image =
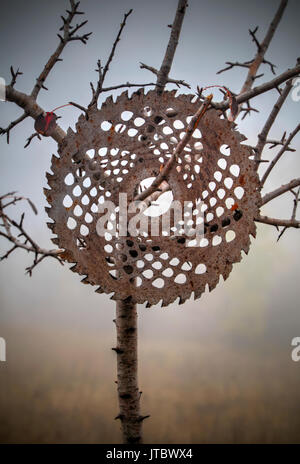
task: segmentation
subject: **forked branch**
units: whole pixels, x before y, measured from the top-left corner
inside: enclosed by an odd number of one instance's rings
[[[7,208],[23,200],[27,201],[36,215],[37,213],[37,209],[30,199],[16,195],[16,192],[11,192],[0,197],[0,236],[9,241],[13,245],[5,254],[0,257],[0,261],[4,260],[17,249],[22,249],[33,254],[34,258],[32,264],[26,268],[26,272],[31,276],[34,268],[47,257],[51,257],[57,260],[63,265],[63,260],[61,256],[63,250],[59,249],[54,249],[48,250],[41,247],[36,243],[24,228],[24,223],[25,213],[22,214],[19,222],[11,218],[11,216],[6,212]]]

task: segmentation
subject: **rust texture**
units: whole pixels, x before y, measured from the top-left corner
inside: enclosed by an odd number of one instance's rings
[[[207,286],[210,291],[218,284],[221,274],[225,280],[229,276],[233,263],[241,261],[241,251],[248,253],[250,242],[250,235],[255,236],[256,229],[254,219],[258,212],[260,202],[259,181],[251,149],[241,142],[246,139],[235,128],[235,124],[223,119],[220,112],[210,109],[201,120],[198,127],[169,175],[168,182],[174,200],[190,203],[191,208],[187,218],[194,227],[198,204],[204,215],[204,235],[195,247],[192,238],[184,234],[183,227],[172,218],[173,236],[163,236],[163,215],[159,216],[160,236],[152,236],[150,229],[147,236],[123,237],[107,233],[104,237],[98,235],[96,229],[99,202],[110,200],[117,206],[120,192],[127,193],[129,203],[136,196],[140,184],[144,179],[156,177],[171,155],[187,127],[190,118],[197,110],[199,103],[192,95],[176,95],[175,91],[165,91],[159,96],[154,90],[145,94],[143,89],[136,92],[129,99],[126,91],[114,101],[111,96],[103,103],[101,109],[90,109],[88,121],[82,114],[79,119],[74,133],[70,128],[59,148],[58,157],[53,156],[51,171],[47,176],[50,189],[44,190],[49,203],[48,213],[53,222],[48,224],[56,236],[52,241],[65,250],[65,259],[73,264],[72,270],[84,276],[83,282],[99,286],[96,291],[112,294],[112,299],[123,300],[129,297],[136,303],[148,302],[148,306],[160,302],[165,306],[173,302],[179,297],[179,303],[184,303],[194,292],[194,298],[199,298]],[[117,209],[114,215],[119,219]]]

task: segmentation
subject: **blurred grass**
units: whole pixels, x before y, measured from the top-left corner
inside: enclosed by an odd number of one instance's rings
[[[145,443],[300,443],[300,366],[290,360],[288,352],[285,359],[271,350],[265,351],[256,345],[236,348],[223,341],[215,342],[207,340],[179,342],[159,339],[150,343],[140,341],[140,385],[142,392],[142,411],[152,416],[144,422]],[[108,338],[97,338],[93,332],[90,336],[47,330],[6,328],[5,332],[9,348],[7,363],[0,365],[0,443],[121,443],[120,423],[113,420],[117,413],[115,353],[109,351],[113,342]]]

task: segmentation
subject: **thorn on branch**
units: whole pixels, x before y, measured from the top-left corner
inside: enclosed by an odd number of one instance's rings
[[[16,72],[14,70],[12,66],[10,66],[10,70],[12,77],[10,84],[11,87],[14,87],[15,84],[18,76],[21,75],[23,75],[23,72],[20,72],[19,69],[19,67]]]
[[[270,66],[271,70],[271,72],[275,75],[276,75],[275,68],[278,67],[269,61],[265,59],[263,59],[262,63],[267,64]]]
[[[125,352],[123,350],[117,347],[115,347],[111,349],[116,352],[118,354],[122,354]]]
[[[150,415],[146,415],[144,416],[139,416],[137,420],[139,422],[141,422],[150,417]]]
[[[79,109],[85,113],[86,120],[90,119],[89,118],[88,111],[88,109],[81,105],[73,102],[69,102],[69,104]]]
[[[30,137],[28,137],[25,146],[24,144],[24,148],[27,148],[33,139],[33,138],[37,137],[40,141],[41,139],[41,137],[39,133],[37,132],[33,133]]]
[[[259,53],[260,51],[261,53],[261,45],[256,37],[256,33],[258,30],[258,26],[256,26],[256,28],[252,30],[250,28],[249,31],[250,36],[251,34],[252,40],[256,45]]]

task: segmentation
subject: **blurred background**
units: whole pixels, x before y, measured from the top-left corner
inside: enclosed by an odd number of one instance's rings
[[[166,308],[139,306],[139,381],[142,392],[142,412],[151,416],[144,424],[145,443],[300,443],[300,364],[291,360],[291,339],[300,335],[299,288],[299,230],[288,230],[277,243],[278,233],[274,227],[259,225],[249,253],[234,269],[226,282],[221,281],[214,291],[182,306],[174,304]],[[116,389],[116,354],[110,349],[115,345],[114,304],[107,295],[95,294],[92,287],[82,285],[78,276],[49,258],[35,269],[31,278],[24,274],[25,267],[31,263],[31,256],[18,250],[0,265],[0,334],[7,342],[7,363],[0,362],[0,443],[121,443],[120,423],[113,420],[118,412]],[[68,45],[46,83],[49,91],[41,91],[38,102],[47,111],[72,100],[86,106],[91,99],[89,81],[96,81],[95,66],[98,58],[107,59],[124,13],[133,8],[107,78],[107,85],[129,82],[152,82],[154,76],[138,67],[140,60],[158,69],[163,58],[177,4],[177,0],[151,1],[130,0],[103,2],[84,0],[81,7],[89,21],[84,30],[94,32],[87,45],[75,42]],[[236,92],[240,90],[247,71],[242,68],[216,75],[226,61],[245,61],[253,58],[255,47],[248,34],[248,29],[259,25],[258,38],[262,39],[279,3],[275,1],[204,1],[190,0],[171,74],[173,78],[186,80],[192,87],[221,84]],[[16,88],[29,93],[36,79],[57,44],[57,34],[66,1],[1,1],[1,7],[0,75],[10,82],[9,66],[19,67],[24,74],[18,78]],[[14,208],[14,217],[25,211],[25,227],[41,246],[51,247],[43,190],[46,185],[45,173],[49,168],[52,153],[56,152],[56,142],[45,138],[41,142],[36,139],[24,150],[25,140],[34,132],[32,120],[28,119],[12,131],[10,144],[1,136],[1,194],[14,190],[31,198],[38,207],[39,215],[35,216],[26,204]],[[291,0],[265,58],[277,64],[277,74],[294,65],[299,53],[299,1]],[[300,175],[299,133],[292,145],[298,151],[286,153],[265,184],[264,194]],[[273,90],[251,102],[260,112],[238,123],[239,129],[253,144],[279,94]],[[270,134],[270,138],[281,138],[284,131],[291,132],[299,121],[300,102],[295,102],[289,96]],[[292,210],[292,195],[288,193],[265,207],[262,212],[271,216],[289,218]],[[5,127],[22,113],[14,104],[0,102],[1,126]],[[79,114],[75,108],[67,107],[60,111],[62,128],[74,127]],[[273,78],[269,68],[263,67],[264,76],[256,84]],[[272,158],[277,151],[266,149],[263,158]],[[0,252],[4,253],[9,245],[1,239]]]

